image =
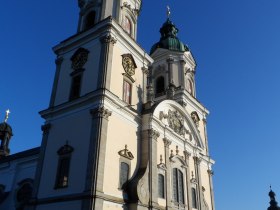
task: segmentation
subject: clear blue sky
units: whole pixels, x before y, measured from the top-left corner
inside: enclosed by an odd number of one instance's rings
[[[208,129],[211,157],[216,160],[214,182],[216,210],[265,210],[268,206],[269,199],[267,194],[271,183],[280,201],[279,157],[280,139],[280,103],[279,96],[280,60],[279,56],[280,42],[280,0],[274,0],[194,0],[144,0],[143,7],[139,22],[138,41],[143,48],[149,51],[152,44],[159,40],[159,29],[165,20],[165,8],[168,3],[172,10],[172,20],[180,30],[179,36],[190,48],[198,64],[196,77],[197,85],[197,97],[209,109],[211,113],[208,119]],[[0,118],[4,118],[5,110],[10,107],[12,113],[9,119],[14,131],[14,136],[11,142],[11,151],[14,153],[40,145],[41,139],[40,126],[44,123],[37,112],[48,107],[55,68],[54,60],[55,56],[50,48],[76,32],[78,16],[77,0],[50,0],[46,1],[28,0],[1,1],[0,14],[0,49],[1,72],[0,89],[1,93],[0,104]]]

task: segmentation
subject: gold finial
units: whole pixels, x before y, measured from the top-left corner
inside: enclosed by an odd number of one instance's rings
[[[9,109],[5,111],[7,112],[6,113],[5,117],[4,122],[8,122],[7,121],[9,117],[10,112],[11,113]]]
[[[167,6],[167,17],[169,18],[171,14],[171,11],[169,6]]]

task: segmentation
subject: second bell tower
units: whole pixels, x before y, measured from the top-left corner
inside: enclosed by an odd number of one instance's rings
[[[137,23],[138,16],[141,8],[142,0],[126,0],[128,1],[120,0],[103,0],[105,1],[97,0],[79,0],[80,13],[79,20],[78,29],[78,33],[89,29],[99,22],[105,19],[110,16],[113,17],[132,38],[136,39]]]

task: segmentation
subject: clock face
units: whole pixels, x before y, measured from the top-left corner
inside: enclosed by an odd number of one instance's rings
[[[123,57],[122,64],[125,71],[129,76],[131,76],[135,74],[135,68],[132,60],[131,57],[125,56],[127,57]]]

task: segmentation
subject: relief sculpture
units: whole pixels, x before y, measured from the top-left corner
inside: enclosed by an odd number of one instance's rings
[[[163,112],[160,112],[160,120],[165,119],[167,119],[168,124],[170,128],[176,132],[178,134],[182,136],[184,136],[185,135],[184,120],[180,113],[177,111],[168,110],[168,114],[164,114]]]

